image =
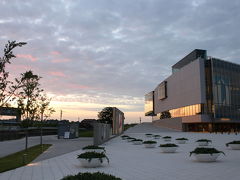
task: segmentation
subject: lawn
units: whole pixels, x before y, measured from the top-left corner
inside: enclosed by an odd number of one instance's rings
[[[93,137],[93,130],[82,130],[84,131],[79,131],[79,137]]]
[[[41,153],[48,149],[51,145],[52,144],[43,144],[43,148],[42,150],[41,145],[37,145],[29,148],[28,149],[26,152],[25,150],[17,152],[18,153],[11,154],[7,156],[0,158],[0,173],[6,171],[20,167],[25,165],[29,163],[39,156]],[[25,159],[25,163],[24,160],[24,154],[28,154],[27,155]]]
[[[132,124],[124,124],[124,131],[125,131],[129,128],[133,127],[138,124],[134,123]]]

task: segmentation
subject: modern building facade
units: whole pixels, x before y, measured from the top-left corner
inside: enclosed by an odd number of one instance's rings
[[[153,123],[158,125],[185,131],[232,131],[240,129],[240,65],[215,58],[207,56],[207,51],[205,50],[196,49],[181,60],[172,66],[172,75],[171,75],[157,86],[154,90],[145,95],[145,116],[153,116]]]

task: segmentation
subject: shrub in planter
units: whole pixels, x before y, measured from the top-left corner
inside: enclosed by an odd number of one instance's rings
[[[178,138],[176,139],[175,139],[178,144],[185,144],[187,140],[188,142],[188,139],[186,138]]]
[[[216,161],[216,160],[221,153],[225,155],[224,152],[218,150],[214,148],[200,147],[202,148],[197,148],[193,151],[190,152],[190,157],[193,154],[195,156],[196,160],[204,162],[211,162]]]
[[[160,139],[161,136],[159,135],[154,135],[154,137],[153,135],[154,139]]]
[[[88,145],[90,146],[86,146],[81,149],[85,151],[85,152],[89,152],[94,151],[99,153],[104,152],[105,152],[105,148],[103,147],[92,145]]]
[[[151,138],[153,135],[154,134],[148,133],[146,134],[145,135],[145,136]]]
[[[103,161],[104,160],[106,159],[109,164],[109,160],[108,158],[105,154],[105,153],[90,152],[86,152],[81,154],[77,157],[81,163],[83,167],[98,167],[102,165]]]
[[[80,173],[82,172],[78,173],[77,175],[70,175],[63,178],[60,180],[121,180],[121,178],[118,178],[112,175],[99,172],[93,173],[85,172],[87,173]]]
[[[176,151],[178,147],[179,146],[175,144],[171,144],[169,143],[167,144],[160,144],[160,146],[159,146],[162,152],[168,153],[172,153],[176,152]]]
[[[121,138],[124,140],[128,138],[130,136],[126,135],[122,135]]]
[[[213,141],[206,139],[205,139],[200,139],[195,142],[197,142],[199,146],[209,146],[207,145]]]
[[[166,136],[162,137],[164,140],[165,141],[171,141],[171,136]]]
[[[225,146],[229,147],[234,150],[240,150],[240,141],[233,141],[225,144],[227,145]]]
[[[133,144],[136,145],[140,145],[144,142],[143,141],[142,139],[136,139],[132,140]]]
[[[131,142],[137,138],[128,137],[127,140],[129,142]]]
[[[143,143],[146,148],[154,148],[156,146],[157,142],[155,141],[144,141]]]

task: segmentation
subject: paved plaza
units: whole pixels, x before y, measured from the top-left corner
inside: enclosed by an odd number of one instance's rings
[[[162,136],[172,136],[173,140],[172,143],[175,143],[174,139],[177,138],[185,137],[189,139],[189,143],[180,145],[176,153],[161,153],[159,147],[153,148],[146,148],[142,145],[134,145],[131,143],[121,140],[121,137],[116,137],[105,143],[106,153],[110,160],[110,163],[104,162],[103,166],[99,168],[85,168],[81,167],[80,162],[76,159],[77,155],[84,151],[79,150],[49,159],[29,164],[23,167],[0,174],[0,180],[58,180],[67,175],[76,174],[79,172],[95,172],[99,171],[111,174],[121,178],[124,180],[186,180],[190,179],[195,180],[239,180],[240,174],[239,168],[240,162],[240,150],[231,150],[225,146],[227,142],[240,139],[240,135],[230,134],[190,133],[172,131],[165,129],[153,127],[150,123],[144,123],[128,130],[124,134],[137,138],[141,138],[145,140],[150,139],[145,137],[145,133],[151,133],[158,134]],[[205,163],[196,162],[193,157],[189,157],[189,152],[191,151],[197,146],[195,141],[201,138],[205,138],[213,140],[212,146],[219,150],[224,151],[226,155],[221,155],[217,162]],[[162,139],[158,140],[158,145],[164,143]]]

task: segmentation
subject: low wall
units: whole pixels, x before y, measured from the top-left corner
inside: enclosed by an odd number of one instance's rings
[[[94,145],[100,145],[109,140],[111,136],[111,126],[110,124],[98,123],[94,123]]]
[[[162,119],[153,121],[153,125],[161,127],[163,127],[176,130],[181,131],[182,131],[182,118],[165,118],[167,119]]]

